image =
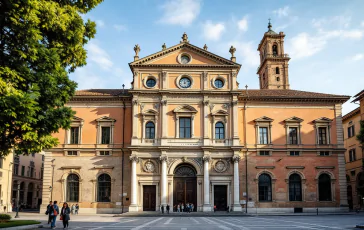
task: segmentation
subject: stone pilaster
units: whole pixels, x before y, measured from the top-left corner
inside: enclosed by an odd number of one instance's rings
[[[138,140],[138,126],[140,126],[139,121],[139,110],[138,103],[139,105],[138,99],[134,94],[134,98],[132,102],[132,127],[133,129],[132,133],[132,137],[131,144],[134,145],[138,145],[139,141]]]
[[[131,203],[129,207],[129,212],[136,212],[138,211],[137,196],[138,191],[137,190],[137,179],[136,170],[137,164],[139,161],[139,157],[135,154],[134,154],[130,156],[130,159],[132,163],[131,174]]]
[[[234,179],[233,184],[234,188],[233,197],[233,205],[232,207],[233,211],[242,211],[241,204],[240,206],[239,199],[240,190],[239,185],[239,162],[241,158],[239,155],[239,152],[237,151],[232,158],[232,159],[234,163]]]
[[[211,212],[210,195],[210,188],[209,171],[209,163],[211,160],[211,159],[210,155],[206,155],[203,157],[204,165],[204,197],[203,212]]]
[[[161,202],[161,206],[166,206],[167,204],[167,168],[167,164],[168,158],[166,155],[162,155],[160,156],[161,166]]]

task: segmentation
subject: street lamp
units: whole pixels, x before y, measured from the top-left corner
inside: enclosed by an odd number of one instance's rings
[[[54,183],[53,185],[54,181],[54,167],[55,167],[54,163],[55,159],[53,159],[51,160],[52,164],[51,167],[52,165],[52,184],[50,188],[51,196],[51,201],[53,201],[53,187]]]
[[[19,218],[19,213],[18,215],[19,209],[19,205],[20,191],[20,183],[18,183],[17,186],[17,194],[16,209],[16,214],[15,218]]]

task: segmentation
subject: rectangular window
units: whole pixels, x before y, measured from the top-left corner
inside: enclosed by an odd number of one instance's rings
[[[351,149],[350,151],[349,149],[349,160],[350,162],[355,161],[356,161],[356,150],[355,149]]]
[[[31,167],[30,170],[30,177],[34,177],[34,168]]]
[[[14,164],[14,175],[18,175],[19,165],[18,164]]]
[[[268,128],[266,127],[259,127],[259,138],[260,142],[258,143],[263,144],[268,144]]]
[[[290,127],[289,130],[289,144],[293,145],[297,145],[298,143],[298,138],[297,127]]]
[[[101,130],[101,144],[110,144],[110,127],[102,127]]]
[[[109,156],[110,155],[110,151],[100,151],[100,155],[103,156]]]
[[[330,156],[330,152],[328,151],[320,151],[319,155],[322,156]]]
[[[290,151],[290,156],[299,156],[300,154],[300,152],[298,151]]]
[[[4,158],[0,157],[0,168],[3,168],[3,159]]]
[[[71,127],[70,132],[70,144],[79,144],[79,127]]]
[[[22,166],[21,169],[21,176],[24,176],[25,174],[25,166]]]
[[[179,137],[182,138],[191,138],[191,118],[186,118],[180,117],[179,120]]]
[[[270,151],[259,151],[259,155],[262,156],[269,156],[270,155]]]
[[[355,134],[355,128],[353,124],[352,126],[348,127],[348,138],[353,137]]]
[[[350,172],[351,176],[355,176],[355,170],[354,170]]]
[[[77,156],[77,151],[67,151],[67,155],[70,156]]]
[[[319,144],[322,145],[326,145],[328,144],[327,137],[327,128],[325,127],[320,127],[318,128],[319,134]]]

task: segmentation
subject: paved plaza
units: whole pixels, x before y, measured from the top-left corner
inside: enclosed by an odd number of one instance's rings
[[[106,229],[110,230],[123,229],[142,230],[146,229],[151,230],[190,230],[210,230],[219,229],[228,230],[232,229],[251,230],[269,229],[276,230],[283,230],[318,229],[354,229],[355,225],[359,223],[364,223],[364,214],[355,214],[353,215],[333,215],[311,216],[300,216],[296,215],[292,216],[219,216],[194,217],[172,216],[140,217],[112,217],[112,215],[93,215],[71,216],[70,229],[86,229],[90,230],[97,229]],[[28,219],[41,220],[43,225],[43,229],[49,229],[49,226],[44,222],[47,216],[38,214],[25,214],[20,219]],[[63,229],[61,221],[57,221],[57,229]]]

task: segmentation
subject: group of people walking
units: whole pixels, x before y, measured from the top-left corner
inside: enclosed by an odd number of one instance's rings
[[[74,203],[71,208],[69,207],[68,203],[64,202],[60,212],[57,202],[57,201],[51,202],[53,201],[50,201],[45,214],[48,215],[48,224],[51,224],[51,229],[54,229],[56,226],[56,222],[58,214],[60,216],[60,220],[62,220],[64,229],[68,228],[69,224],[70,216],[71,214],[75,214],[78,215],[79,208],[78,204],[74,205]]]
[[[190,213],[192,211],[193,213],[194,209],[194,205],[193,203],[189,203],[183,204],[185,203],[180,203],[176,205],[175,206],[175,210],[178,212],[185,212]]]

